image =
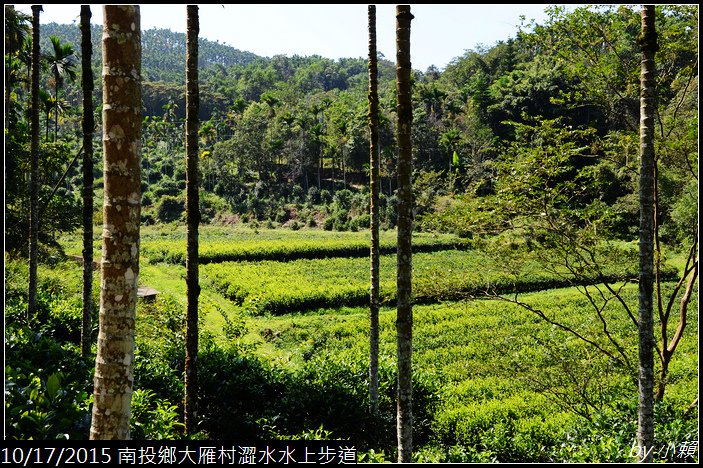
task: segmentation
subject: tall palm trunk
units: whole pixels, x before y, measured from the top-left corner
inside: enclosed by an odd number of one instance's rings
[[[409,5],[397,5],[396,10],[397,74],[397,108],[398,122],[397,137],[399,149],[397,166],[398,178],[398,228],[397,251],[397,318],[396,322],[398,366],[397,415],[398,463],[407,463],[412,461],[412,327],[413,322],[411,277],[412,271],[412,187],[411,178],[412,164],[411,143],[412,111],[410,75],[411,71],[410,50],[410,23],[413,18]]]
[[[53,141],[56,142],[57,140],[58,129],[59,99],[59,91],[60,87],[59,82],[60,77],[59,77],[58,72],[55,76],[56,85],[55,88],[55,105],[54,112],[55,110],[54,128],[55,132],[54,133],[54,137]]]
[[[141,190],[140,181],[141,93],[141,47],[140,12],[138,6],[104,5],[103,10],[104,26],[102,40],[103,68],[103,143],[104,165],[103,243],[102,247],[100,316],[94,384],[94,400],[90,439],[130,439],[129,425],[133,382],[134,332],[139,267],[140,217]]]
[[[48,142],[49,140],[50,120],[50,115],[51,109],[50,104],[51,103],[47,102],[46,107],[45,131],[45,140],[43,141]]]
[[[39,82],[40,60],[40,14],[43,10],[41,5],[32,5],[32,55],[31,78],[31,165],[29,186],[30,198],[29,254],[28,306],[27,316],[30,320],[34,318],[36,311],[37,292],[38,240],[39,219],[38,214],[39,171],[38,167],[39,155]]]
[[[92,292],[93,269],[92,265],[93,253],[93,150],[92,141],[94,129],[92,94],[94,86],[91,64],[92,50],[90,19],[92,15],[89,5],[82,5],[80,25],[82,41],[82,76],[83,110],[82,122],[83,138],[83,212],[83,299],[81,341],[81,353],[84,357],[90,355],[91,339]]]
[[[370,154],[370,206],[371,218],[370,225],[371,237],[370,260],[370,348],[369,371],[369,396],[371,413],[375,415],[378,411],[378,394],[379,336],[379,311],[380,307],[379,288],[379,268],[380,250],[379,227],[379,180],[380,168],[378,122],[378,80],[376,34],[376,5],[368,5],[369,53],[368,71],[369,75],[369,92],[368,96],[369,104]]]
[[[654,252],[654,186],[655,163],[654,140],[655,90],[655,64],[654,59],[657,48],[657,38],[655,28],[655,7],[651,5],[644,5],[641,12],[641,34],[638,39],[642,53],[640,83],[640,184],[639,191],[640,213],[638,338],[639,342],[639,397],[637,442],[639,446],[640,462],[651,462],[654,442],[654,355],[653,312]]]
[[[198,71],[198,38],[199,28],[198,7],[194,5],[187,5],[187,16],[186,103],[186,147],[187,153],[186,196],[187,240],[187,255],[186,259],[187,281],[186,348],[185,373],[184,419],[186,433],[192,433],[196,425],[198,330],[198,297],[200,291],[198,269],[199,262],[198,253],[199,196],[198,157],[198,120],[199,98]]]

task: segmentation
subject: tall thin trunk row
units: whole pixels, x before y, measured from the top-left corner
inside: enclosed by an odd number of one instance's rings
[[[368,5],[369,52],[368,70],[369,82],[369,91],[368,95],[369,105],[370,155],[370,212],[371,216],[370,225],[371,237],[370,260],[370,348],[369,371],[369,396],[371,413],[375,415],[378,411],[378,394],[379,378],[378,374],[379,356],[379,321],[380,297],[379,293],[380,249],[379,226],[380,221],[379,210],[379,185],[380,163],[378,124],[379,101],[378,96],[378,78],[376,40],[376,5]]]
[[[103,137],[104,189],[101,276],[100,316],[94,384],[94,401],[90,434],[90,439],[130,439],[129,427],[133,386],[134,334],[139,266],[141,197],[140,176],[140,147],[142,116],[141,101],[141,35],[139,6],[105,5],[103,9],[104,25],[102,39],[103,71]]]
[[[198,72],[198,40],[199,28],[198,7],[194,5],[187,5],[187,14],[186,105],[186,150],[187,154],[186,189],[187,249],[186,265],[187,277],[186,348],[185,375],[184,416],[185,429],[187,433],[192,433],[196,425],[198,330],[198,297],[200,291],[198,269],[199,262],[198,253],[199,198],[198,155],[198,119],[199,97]]]
[[[82,123],[83,139],[83,211],[83,300],[81,338],[81,353],[84,357],[90,355],[91,343],[92,288],[93,270],[92,264],[93,254],[93,223],[92,219],[93,211],[93,150],[92,141],[94,130],[93,105],[92,101],[94,85],[91,65],[92,49],[90,19],[92,15],[89,5],[82,5],[80,25],[82,37],[81,47],[82,51],[82,75],[83,109]]]
[[[654,365],[653,302],[654,262],[654,220],[655,160],[654,141],[655,89],[655,54],[657,50],[657,38],[655,28],[655,7],[651,5],[644,5],[641,12],[641,34],[638,40],[642,50],[640,85],[640,184],[639,191],[640,213],[638,337],[639,343],[639,397],[637,442],[640,448],[640,462],[651,462],[654,439]]]
[[[36,313],[37,289],[38,239],[39,219],[38,215],[39,169],[39,84],[40,60],[40,14],[43,10],[41,5],[32,5],[32,38],[31,83],[31,119],[30,123],[31,139],[31,164],[29,185],[30,199],[29,251],[28,307],[27,312],[28,321],[33,319]]]
[[[396,76],[397,88],[397,115],[398,120],[397,137],[399,150],[397,166],[398,178],[398,228],[397,251],[397,317],[396,322],[398,366],[397,406],[398,463],[412,462],[412,326],[413,322],[412,311],[412,289],[411,285],[412,265],[412,232],[413,228],[412,209],[412,186],[411,182],[412,160],[412,149],[411,134],[412,122],[410,40],[410,23],[413,18],[409,5],[397,5],[396,10],[396,32],[397,54]]]

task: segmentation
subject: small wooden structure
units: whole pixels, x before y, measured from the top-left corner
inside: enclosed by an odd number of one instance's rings
[[[149,302],[154,300],[159,292],[159,291],[156,290],[152,288],[144,287],[139,287],[137,293],[138,298],[142,298],[145,301]]]

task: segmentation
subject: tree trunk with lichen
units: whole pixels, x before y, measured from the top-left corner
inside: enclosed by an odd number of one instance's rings
[[[29,251],[28,307],[27,312],[28,321],[33,319],[36,313],[37,293],[38,240],[39,219],[38,214],[39,171],[38,167],[39,155],[39,89],[40,67],[40,13],[43,8],[39,5],[32,5],[32,30],[31,89],[31,118],[30,122],[31,140],[31,164],[29,185],[30,199]]]
[[[186,433],[193,433],[196,426],[197,390],[198,319],[198,297],[200,291],[198,269],[198,226],[199,222],[198,187],[198,119],[199,97],[198,72],[198,37],[199,29],[198,6],[188,4],[187,11],[186,106],[186,149],[187,153],[186,194],[187,246],[186,268],[187,276],[186,350],[185,367],[184,423]]]
[[[638,312],[639,366],[639,397],[637,442],[639,446],[639,457],[641,462],[652,462],[652,452],[654,441],[654,350],[653,317],[654,249],[654,217],[655,163],[654,140],[655,90],[655,66],[654,59],[657,48],[657,38],[655,28],[655,7],[651,5],[644,5],[641,11],[641,34],[638,40],[642,51],[640,83],[640,183],[639,192],[640,214],[639,263],[639,305]]]
[[[411,136],[412,122],[410,40],[410,23],[413,18],[409,5],[397,5],[396,10],[397,63],[396,68],[398,126],[397,124],[398,156],[397,168],[398,176],[398,218],[397,251],[397,317],[396,321],[398,370],[397,397],[397,419],[398,463],[407,463],[412,461],[412,325],[412,290],[411,286],[412,264],[412,232],[413,228],[412,209],[412,185],[411,181],[412,163],[412,147]]]
[[[139,6],[107,5],[103,7],[104,26],[102,40],[103,70],[103,137],[104,187],[100,313],[94,384],[94,401],[90,434],[90,439],[130,439],[129,426],[133,385],[134,331],[139,267],[140,217],[141,192],[140,187],[140,143],[142,118],[141,101],[141,46],[140,15]]]
[[[93,106],[92,100],[94,84],[91,65],[92,49],[90,20],[91,16],[90,5],[81,5],[80,27],[81,31],[83,112],[82,119],[83,141],[83,190],[82,194],[83,202],[83,300],[81,338],[81,354],[84,358],[89,355],[91,350],[91,326],[92,304],[93,258],[93,153],[92,141],[94,129]]]
[[[370,225],[371,238],[370,259],[370,353],[369,376],[369,396],[371,413],[375,415],[378,411],[378,396],[379,330],[379,320],[380,298],[379,289],[380,249],[379,226],[380,222],[379,209],[379,184],[380,164],[378,122],[378,110],[379,106],[378,93],[378,79],[376,37],[376,5],[368,5],[369,59],[368,65],[369,87],[368,99],[369,103],[370,159],[370,212],[371,216]]]

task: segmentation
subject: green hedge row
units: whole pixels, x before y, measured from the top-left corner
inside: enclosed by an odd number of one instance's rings
[[[365,258],[346,258],[337,257],[322,259],[303,259],[286,262],[269,261],[249,262],[225,262],[201,266],[201,273],[209,279],[218,291],[234,302],[256,313],[282,314],[313,309],[347,306],[361,306],[369,303],[369,260]],[[588,276],[577,279],[570,275],[549,270],[535,260],[526,263],[518,275],[507,271],[487,253],[479,251],[446,250],[429,253],[419,253],[413,256],[413,301],[418,304],[460,299],[468,297],[534,291],[594,283],[598,277]],[[380,295],[383,304],[392,305],[396,297],[396,255],[383,255],[380,260]],[[606,273],[606,278],[612,282],[631,278],[625,264],[611,267]]]
[[[221,241],[199,245],[199,260],[201,264],[216,263],[231,261],[261,261],[265,260],[288,261],[303,259],[322,259],[332,257],[345,257],[356,258],[369,256],[370,241],[361,239],[357,240],[335,239],[326,240],[312,239],[298,239],[294,240],[280,240],[225,242]],[[186,255],[185,248],[185,241],[152,241],[142,247],[142,253],[152,262],[164,262],[178,264],[185,264]],[[413,251],[417,253],[466,248],[467,244],[460,239],[448,240],[444,239],[420,238],[414,241]],[[395,243],[386,241],[380,245],[381,254],[393,254],[397,249]]]

